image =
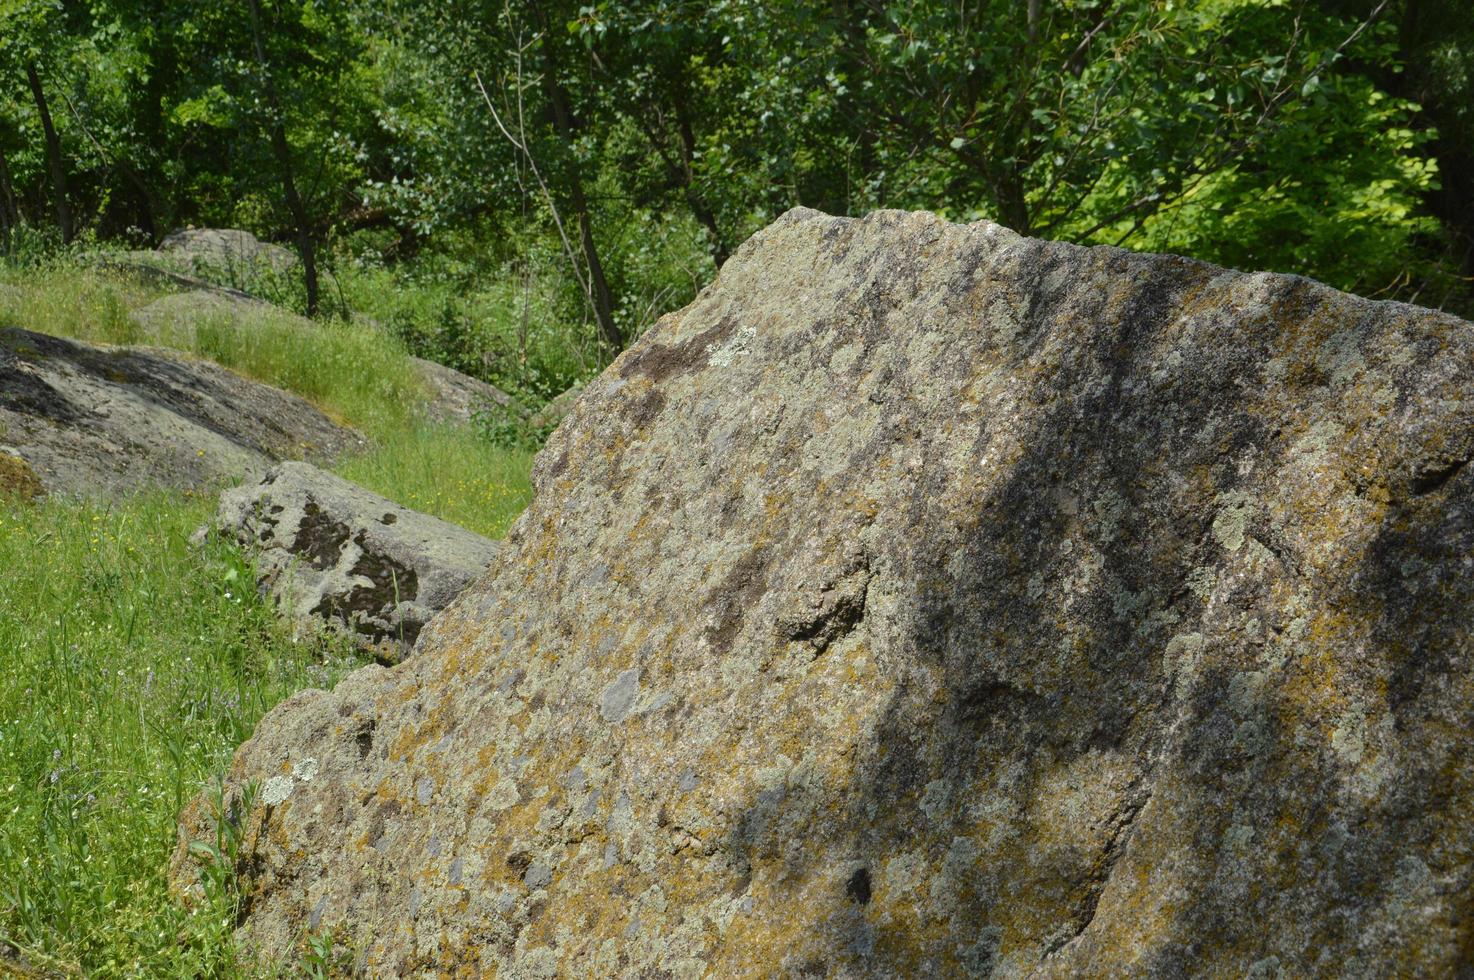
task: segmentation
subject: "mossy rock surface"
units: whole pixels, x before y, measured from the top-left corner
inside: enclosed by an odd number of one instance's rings
[[[487,574],[428,625],[412,658],[288,700],[266,717],[232,762],[226,796],[261,787],[243,831],[241,940],[265,958],[288,957],[307,934],[333,929],[370,976],[1452,976],[1474,957],[1474,445],[1474,325],[1425,309],[1362,300],[1297,277],[1232,272],[1184,259],[1031,240],[989,223],[956,226],[926,214],[883,212],[855,221],[798,210],[753,237],[690,307],[666,317],[585,391],[537,460],[535,497]],[[185,811],[172,881],[186,897],[199,887],[196,840],[215,840],[207,794]]]
[[[34,500],[44,495],[44,489],[39,478],[24,459],[16,455],[0,451],[0,498],[7,499]]]

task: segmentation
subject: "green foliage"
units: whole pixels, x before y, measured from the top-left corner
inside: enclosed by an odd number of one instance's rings
[[[500,538],[530,501],[532,452],[526,448],[508,448],[495,444],[467,427],[423,424],[411,428],[362,455],[348,459],[335,468],[339,474],[405,506],[431,514],[492,538]]]
[[[0,10],[0,150],[0,223],[12,241],[52,222],[47,161],[22,69],[34,61],[51,98],[80,223],[105,240],[152,241],[182,223],[243,226],[281,240],[295,235],[266,133],[280,121],[315,237],[337,260],[325,289],[330,314],[362,312],[388,324],[418,353],[444,358],[536,401],[608,360],[597,339],[596,269],[609,284],[611,323],[626,341],[693,293],[748,234],[793,204],[853,214],[877,207],[924,207],[961,220],[988,216],[1031,234],[1179,251],[1222,262],[1299,272],[1365,292],[1472,300],[1455,275],[1474,267],[1469,225],[1474,134],[1467,95],[1474,44],[1465,10],[1453,0],[1224,0],[1078,0],[804,4],[783,0],[612,0],[523,4],[261,0],[266,60],[260,61],[243,11],[188,3],[94,0],[86,5],[9,0]],[[367,242],[391,282],[430,289],[395,306],[360,289]],[[507,326],[533,306],[565,353]],[[304,309],[301,282],[262,283],[274,299]],[[279,112],[261,98],[267,70],[281,96]],[[483,316],[472,295],[504,307]]]

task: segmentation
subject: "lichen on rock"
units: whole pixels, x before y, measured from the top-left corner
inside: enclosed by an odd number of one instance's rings
[[[275,465],[259,482],[223,491],[213,525],[198,532],[217,531],[253,553],[262,589],[270,592],[282,613],[308,627],[331,626],[351,637],[360,648],[389,663],[411,652],[425,624],[486,570],[498,552],[497,543],[434,517],[405,508],[362,487],[306,463],[290,462]]]
[[[266,958],[286,956],[308,928],[331,928],[355,946],[364,973],[535,976],[914,976],[1449,975],[1474,952],[1473,576],[1474,326],[1432,311],[1359,299],[1295,277],[1231,272],[1184,259],[1029,240],[988,222],[958,227],[930,215],[882,212],[854,221],[797,209],[749,240],[690,307],[666,317],[588,388],[536,461],[536,495],[490,572],[428,626],[414,659],[287,700],[236,754],[228,791],[288,774],[309,755],[317,774],[247,822],[242,940]],[[189,840],[211,832],[204,799],[185,812],[172,881],[186,895],[198,882]]]
[[[0,449],[0,500],[34,500],[44,495],[44,489],[38,477],[24,458],[16,454]]]

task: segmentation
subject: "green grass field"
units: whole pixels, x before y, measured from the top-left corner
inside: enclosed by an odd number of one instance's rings
[[[0,944],[45,973],[94,976],[235,976],[231,897],[221,888],[208,906],[186,911],[168,898],[165,876],[178,809],[223,770],[233,750],[274,703],[301,688],[329,686],[359,662],[348,648],[329,639],[297,640],[256,594],[249,558],[221,541],[195,548],[186,539],[214,510],[214,495],[160,491],[117,502],[0,500],[0,783]],[[24,274],[0,273],[0,323],[92,341],[171,345],[304,395],[371,438],[372,451],[340,462],[338,472],[402,503],[489,535],[500,536],[529,500],[530,453],[497,448],[471,430],[425,423],[416,409],[423,395],[399,345],[372,328],[339,324],[309,325],[284,314],[246,323],[220,316],[175,333],[144,334],[126,314],[159,294],[96,272],[61,266]]]

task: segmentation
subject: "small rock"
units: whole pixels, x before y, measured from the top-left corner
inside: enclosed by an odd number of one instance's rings
[[[486,569],[499,550],[497,543],[434,517],[404,508],[357,485],[305,463],[286,463],[272,469],[260,483],[223,492],[215,523],[216,529],[255,552],[262,581],[288,615],[310,622],[328,622],[348,631],[361,647],[388,661],[397,661],[412,648],[423,626]]]

